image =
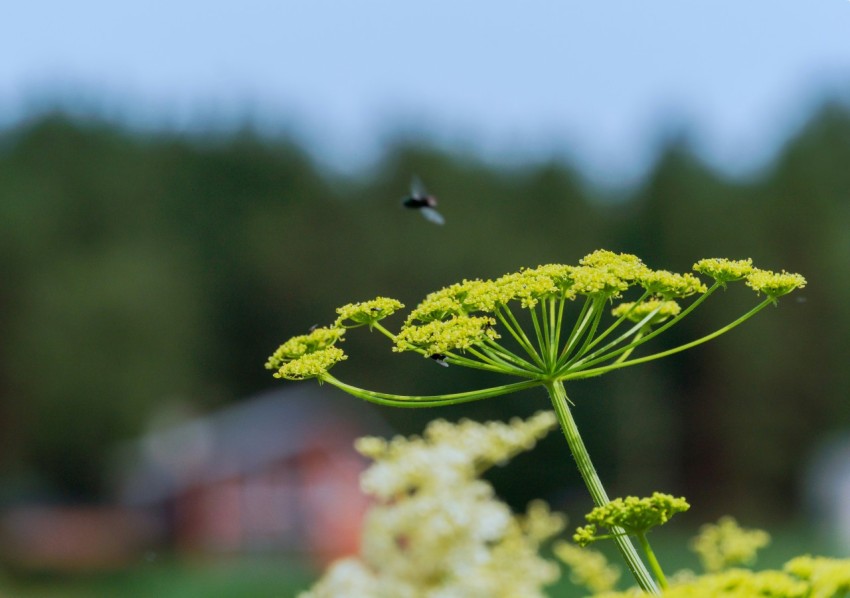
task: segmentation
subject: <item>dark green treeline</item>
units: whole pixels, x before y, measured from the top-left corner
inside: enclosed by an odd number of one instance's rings
[[[752,257],[760,267],[803,272],[810,286],[728,335],[686,354],[569,387],[588,442],[615,494],[674,491],[701,505],[700,522],[718,511],[778,513],[796,505],[796,482],[808,452],[826,432],[850,425],[850,258],[850,114],[833,106],[820,111],[765,172],[749,182],[733,182],[705,167],[682,145],[669,146],[643,184],[617,201],[606,200],[561,162],[499,170],[468,157],[409,146],[395,147],[375,171],[349,182],[323,175],[299,147],[246,132],[210,139],[135,134],[117,127],[50,116],[4,132],[0,141],[0,462],[7,489],[35,476],[57,492],[88,499],[103,491],[103,465],[114,443],[137,435],[157,407],[185,400],[206,409],[277,384],[262,367],[267,355],[287,337],[333,319],[336,305],[386,294],[412,305],[427,292],[463,278],[488,277],[547,262],[572,263],[597,247],[636,253],[652,267],[686,271],[699,257]],[[382,337],[352,333],[340,374],[363,385],[399,392],[433,392],[493,383],[473,372],[439,368],[412,355],[392,355]],[[435,417],[505,417],[546,407],[543,393],[533,393],[445,411],[382,411],[406,433]],[[749,290],[738,286],[717,297],[675,331],[676,341],[698,336],[729,321],[754,301]],[[556,438],[519,466],[534,487],[554,494],[562,483],[579,484]],[[448,223],[440,229],[398,205],[414,172],[435,192]]]

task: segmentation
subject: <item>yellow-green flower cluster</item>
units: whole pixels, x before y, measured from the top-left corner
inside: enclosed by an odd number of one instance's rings
[[[836,559],[820,557],[800,556],[786,563],[782,571],[770,570],[756,572],[748,569],[732,569],[673,582],[661,595],[665,598],[753,598],[757,597],[780,598],[840,598],[850,592],[850,559]],[[630,598],[638,594],[631,592],[597,594],[597,598]]]
[[[495,339],[500,337],[494,328],[495,320],[487,316],[478,316],[456,315],[447,320],[434,320],[422,325],[406,325],[397,336],[394,351],[422,350],[426,356],[438,355],[457,350],[464,350],[482,342],[486,339]]]
[[[466,280],[429,294],[410,314],[406,324],[417,322],[425,323],[458,315],[467,315],[480,312],[493,314],[498,307],[517,300],[523,308],[534,308],[542,299],[553,298],[573,300],[577,295],[616,297],[650,271],[637,256],[598,250],[582,258],[579,266],[548,264],[507,274],[495,280]]]
[[[652,315],[651,319],[646,323],[652,325],[660,323],[679,314],[682,309],[677,302],[672,300],[666,300],[651,299],[640,303],[630,302],[623,303],[619,305],[612,310],[612,315],[617,318],[624,316],[628,319],[634,322],[639,322],[648,316]]]
[[[672,273],[665,270],[648,270],[640,277],[640,284],[648,291],[653,294],[667,299],[678,298],[683,298],[698,293],[704,293],[707,289],[703,283],[697,278],[689,273],[681,274]]]
[[[806,280],[802,275],[783,271],[779,273],[754,268],[746,277],[746,284],[758,293],[762,293],[774,299],[789,293],[798,288],[803,288],[806,284]]]
[[[363,489],[379,499],[365,517],[360,555],[334,563],[322,579],[300,598],[382,597],[401,598],[431,597],[544,598],[543,588],[559,578],[558,566],[540,557],[540,544],[564,528],[564,516],[551,513],[545,503],[533,502],[524,515],[515,516],[507,505],[496,499],[491,485],[477,478],[482,461],[493,463],[527,448],[556,424],[553,413],[541,413],[526,421],[515,420],[509,425],[501,423],[479,424],[468,420],[454,425],[440,420],[429,425],[422,438],[396,438],[389,442],[374,438],[360,439],[357,449],[376,460],[362,476]],[[399,479],[416,483],[411,486],[398,486]]]
[[[704,569],[708,572],[717,572],[730,567],[740,565],[748,565],[755,561],[757,551],[770,543],[770,537],[768,533],[762,530],[741,528],[733,517],[723,517],[715,524],[707,524],[702,526],[699,533],[691,542],[691,549],[698,554]]]
[[[784,570],[808,582],[812,590],[810,595],[814,598],[839,596],[843,596],[850,592],[850,559],[840,559],[821,557],[813,557],[808,555],[795,558],[785,564]]]
[[[627,534],[643,534],[652,528],[664,524],[676,513],[687,511],[691,507],[684,498],[676,498],[670,495],[656,492],[651,497],[641,498],[631,496],[624,498],[618,498],[602,506],[594,508],[586,517],[588,525],[577,529],[573,538],[576,543],[583,546],[607,536],[599,536],[597,532],[600,527],[611,528],[618,527],[624,529]]]
[[[584,266],[574,269],[572,275],[572,289],[574,294],[607,298],[616,298],[629,288],[630,282],[617,275],[614,271],[604,268],[589,266]]]
[[[596,250],[580,260],[581,266],[602,270],[624,281],[632,282],[641,279],[650,269],[635,255],[623,253],[618,254],[614,252],[606,250]]]
[[[505,275],[494,281],[502,303],[505,304],[512,300],[519,301],[523,308],[534,308],[541,299],[558,296],[563,296],[570,299],[575,298],[575,292],[570,289],[572,285],[572,274],[575,269],[569,266],[552,264],[523,269],[518,272]]]
[[[332,327],[316,328],[308,334],[295,336],[284,343],[269,357],[265,365],[266,369],[275,371],[274,377],[295,380],[301,380],[320,376],[336,363],[347,358],[342,350],[334,346],[336,342],[340,341],[345,333],[344,329]]]
[[[468,315],[475,312],[494,312],[498,303],[503,299],[493,281],[484,281],[476,279],[454,284],[429,294],[410,314],[407,319],[406,326],[417,322],[424,323],[459,315]]]
[[[595,593],[608,592],[616,586],[621,574],[618,568],[609,564],[607,559],[602,553],[561,541],[553,545],[553,553],[570,568],[570,579],[574,584],[585,587]]]
[[[347,357],[342,350],[337,347],[329,347],[327,348],[306,354],[299,358],[285,363],[279,369],[274,375],[274,377],[292,380],[303,380],[318,377],[325,373],[334,365],[340,361],[347,359]]]
[[[351,328],[359,326],[367,325],[371,326],[378,321],[391,315],[395,312],[404,307],[402,303],[394,299],[383,297],[378,297],[372,300],[355,303],[351,303],[336,309],[338,317],[334,325],[335,328]]]
[[[699,261],[693,265],[693,269],[698,272],[710,277],[723,284],[729,282],[743,279],[753,270],[752,259],[738,260],[732,260],[721,258],[707,258]]]
[[[673,585],[662,593],[665,598],[705,598],[710,597],[747,598],[806,598],[810,597],[808,584],[780,571],[767,571],[755,572],[744,569],[732,569],[719,573],[700,576],[691,581]]]

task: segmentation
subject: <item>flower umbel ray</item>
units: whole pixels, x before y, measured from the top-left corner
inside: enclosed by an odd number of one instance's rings
[[[355,396],[377,404],[402,407],[432,407],[486,399],[536,387],[546,387],[566,439],[591,495],[598,507],[610,503],[573,421],[564,383],[659,359],[697,346],[728,332],[783,296],[807,284],[802,275],[756,268],[749,259],[733,260],[718,258],[701,259],[692,266],[696,274],[653,270],[635,255],[598,250],[582,258],[576,265],[547,264],[510,273],[493,280],[465,280],[428,294],[408,315],[396,332],[384,326],[384,320],[403,308],[401,302],[384,296],[339,307],[334,324],[290,339],[278,348],[265,365],[278,377],[295,380],[316,378]],[[358,327],[378,332],[388,338],[394,352],[414,352],[445,365],[468,367],[517,378],[516,382],[443,395],[406,395],[368,390],[351,385],[330,374],[331,368],[348,357],[338,346],[348,329]],[[724,326],[673,348],[652,350],[652,341],[691,314],[718,290],[740,281],[758,295],[750,309]],[[646,592],[658,592],[654,581],[626,535],[615,530],[612,536],[639,586]]]

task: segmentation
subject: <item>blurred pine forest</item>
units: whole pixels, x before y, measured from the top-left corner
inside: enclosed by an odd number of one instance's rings
[[[781,516],[798,507],[798,479],[810,449],[824,435],[850,426],[850,111],[832,104],[821,109],[765,170],[744,181],[730,179],[705,166],[684,142],[670,142],[642,184],[616,195],[594,187],[562,160],[500,169],[471,156],[410,144],[395,144],[377,166],[358,176],[342,177],[321,172],[299,145],[246,130],[226,135],[141,134],[119,126],[53,113],[0,133],[0,473],[5,501],[42,494],[97,501],[107,489],[103,468],[115,444],[140,434],[158,408],[183,401],[207,410],[277,384],[262,367],[268,354],[284,339],[333,320],[335,306],[384,294],[414,305],[425,293],[463,278],[493,277],[518,268],[552,262],[572,263],[597,247],[635,253],[652,267],[686,271],[700,257],[752,257],[760,267],[801,272],[810,280],[807,288],[722,338],[672,358],[573,385],[571,393],[587,443],[614,495],[660,490],[684,494],[703,507],[697,521],[725,511]],[[386,391],[428,393],[493,383],[476,372],[438,368],[416,356],[391,354],[385,339],[362,332],[347,340],[349,360],[337,367],[341,377]],[[526,491],[564,497],[580,484],[560,438],[553,438],[519,462],[502,484],[508,497],[524,501]],[[544,391],[438,411],[380,410],[403,433],[415,432],[433,417],[506,418],[547,407]],[[723,325],[755,301],[742,285],[719,295],[675,330],[672,342],[694,338]],[[413,172],[439,197],[447,223],[442,229],[399,207]]]

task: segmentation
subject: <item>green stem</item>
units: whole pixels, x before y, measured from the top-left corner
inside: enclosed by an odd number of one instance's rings
[[[470,367],[476,367],[480,369],[528,378],[538,376],[537,372],[525,369],[517,366],[502,358],[500,354],[484,347],[480,346],[478,349],[470,347],[465,351],[481,360],[477,362],[473,360],[464,358],[452,353],[447,354],[449,363],[456,363]]]
[[[417,408],[459,404],[495,397],[527,389],[541,385],[540,380],[530,380],[467,392],[442,395],[426,396],[410,396],[370,391],[347,384],[337,379],[327,372],[319,378],[321,382],[326,382],[354,396],[373,403],[387,406]]]
[[[599,477],[591,461],[587,450],[582,440],[569,408],[567,395],[563,384],[559,381],[553,381],[545,384],[565,436],[580,473],[594,502],[598,506],[602,506],[610,502]],[[615,542],[628,567],[643,591],[653,594],[659,594],[658,589],[650,573],[640,558],[634,546],[629,538],[621,528],[612,528]]]
[[[649,291],[645,291],[643,295],[635,301],[629,310],[623,314],[603,332],[597,335],[587,348],[589,350],[596,346],[624,322],[645,300],[649,298],[651,294]],[[608,345],[616,345],[624,338],[628,338],[629,334],[627,333]],[[590,355],[594,355],[598,352],[595,352]]]
[[[643,357],[625,361],[618,361],[609,365],[596,368],[579,370],[572,373],[567,373],[561,380],[586,378],[600,375],[608,371],[642,363],[665,357],[691,348],[713,339],[736,327],[772,303],[772,299],[768,298],[745,314],[731,323],[712,333],[678,347]],[[657,330],[624,348],[607,355],[583,364],[584,367],[597,363],[640,345],[656,335]]]
[[[515,368],[508,370],[507,367],[483,360],[481,356],[471,349],[466,351],[477,357],[480,361],[462,356],[452,352],[447,352],[445,361],[450,364],[454,364],[475,369],[498,373],[529,377],[528,372]],[[421,351],[416,351],[423,355],[428,356],[427,352]]]
[[[517,368],[531,372],[541,372],[538,367],[507,349],[495,340],[485,337],[481,345],[478,346],[480,350],[484,351],[489,355],[500,358],[504,361],[512,364]]]
[[[537,316],[537,308],[535,307],[529,309],[538,344],[540,354],[543,358],[544,364],[544,369],[549,372],[549,358],[548,345],[545,339],[545,336]],[[545,312],[542,317],[543,321],[546,321]],[[541,311],[543,311],[543,307],[541,307]]]
[[[580,327],[575,337],[571,339],[571,344],[568,343],[561,355],[555,367],[560,368],[565,363],[579,359],[586,352],[588,343],[592,340],[601,318],[604,299],[592,298],[589,309],[585,314]],[[574,357],[570,358],[570,355],[582,339],[584,338],[580,348],[576,350]],[[586,330],[589,323],[590,329]]]
[[[541,369],[546,369],[542,359],[534,349],[534,348],[524,331],[517,321],[516,318],[507,305],[502,305],[496,312],[497,317],[514,338],[532,359]]]
[[[720,283],[714,283],[710,288],[676,316],[665,323],[642,338],[640,342],[636,343],[632,343],[608,354],[597,357],[593,357],[586,355],[572,364],[572,367],[577,366],[586,367],[603,362],[622,353],[647,342],[661,334],[674,325],[678,323],[693,311],[721,286]],[[598,350],[592,355],[596,355],[602,350]],[[745,317],[750,317],[750,313]]]
[[[662,569],[648,540],[645,533],[638,533],[636,536],[646,556],[652,570],[662,589],[667,589],[668,583]]]
[[[593,302],[590,297],[587,297],[572,329],[564,345],[564,347],[558,359],[557,365],[560,366],[565,362],[582,331],[585,325],[589,309]]]
[[[374,322],[370,328],[371,329],[376,329],[387,337],[395,343],[396,341],[396,336],[388,330],[382,325],[378,322]]]
[[[549,362],[554,365],[557,361],[557,355],[560,333],[558,311],[556,308],[555,299],[549,299],[549,308],[548,312],[549,316],[549,338],[548,342],[549,346]]]

